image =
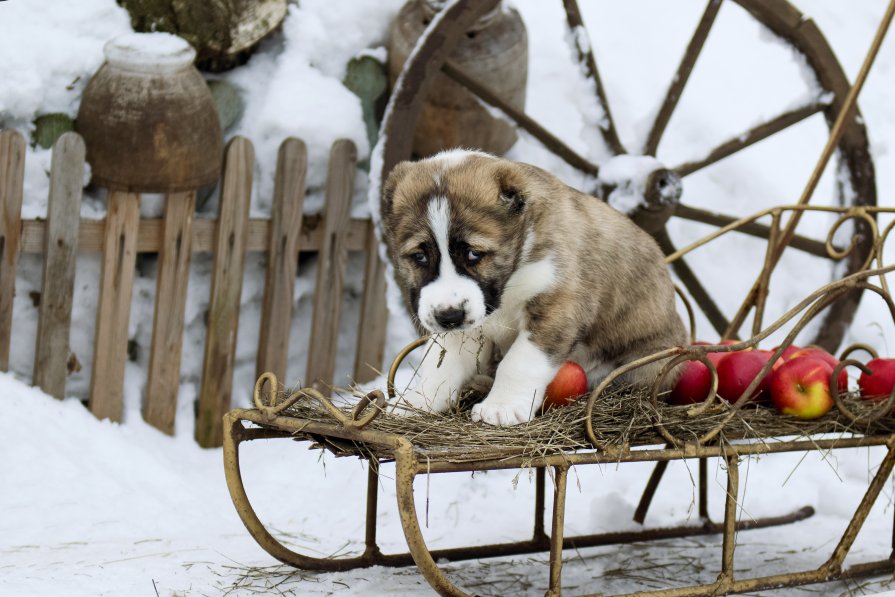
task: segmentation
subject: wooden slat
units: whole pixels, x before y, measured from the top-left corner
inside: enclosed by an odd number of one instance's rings
[[[379,255],[379,245],[371,221],[367,248],[364,286],[357,340],[354,373],[354,380],[358,383],[366,383],[381,375],[384,356],[388,315],[386,299],[386,268]]]
[[[343,287],[347,255],[346,236],[354,184],[356,163],[356,148],[350,140],[340,139],[333,144],[330,154],[325,194],[324,238],[317,261],[317,274],[306,381],[325,393],[329,390],[334,376]]]
[[[109,196],[101,274],[89,404],[91,411],[100,419],[108,418],[120,422],[123,408],[123,394],[124,372],[127,355],[128,326],[135,268],[137,234],[139,218],[139,195],[132,193],[112,191]]]
[[[47,230],[41,296],[33,373],[33,384],[40,387],[48,394],[60,399],[64,397],[70,350],[69,340],[71,320],[76,256],[78,248],[78,225],[82,197],[83,169],[85,158],[85,144],[77,133],[68,132],[59,137],[53,148],[47,217]]]
[[[167,194],[165,208],[164,243],[159,256],[152,338],[146,392],[142,410],[144,419],[150,424],[167,434],[174,433],[178,391],[180,384],[180,374],[185,308],[188,285],[193,222],[195,213],[196,191]]]
[[[302,214],[305,192],[305,178],[307,167],[307,151],[304,142],[290,137],[280,146],[277,165],[268,252],[265,289],[256,366],[257,377],[268,371],[275,373],[278,379],[285,379],[298,257],[298,239],[302,226]]]
[[[20,250],[21,230],[21,211],[24,176],[25,142],[20,134],[12,130],[0,131],[0,371],[8,371],[17,261]]]
[[[248,215],[251,195],[254,154],[252,143],[243,137],[235,137],[228,145],[226,153],[216,241],[203,370],[196,425],[196,440],[204,447],[216,447],[222,445],[222,417],[230,407],[232,387],[232,380],[248,227]]]
[[[164,219],[140,219],[137,247],[137,253],[158,253],[163,244]],[[217,223],[216,219],[196,218],[193,225],[191,248],[193,253],[208,253],[213,251],[215,243]],[[300,251],[318,251],[322,244],[324,223],[320,215],[306,215],[303,220],[300,234],[298,238],[298,247]],[[79,243],[79,251],[83,253],[98,252],[102,250],[104,219],[83,219],[80,224]],[[44,250],[46,223],[42,220],[22,220],[22,252],[32,254],[42,254]],[[250,219],[248,225],[247,251],[254,252],[267,251],[269,247],[270,223],[269,219]],[[354,218],[349,222],[346,243],[349,251],[364,251],[367,244],[368,218]]]

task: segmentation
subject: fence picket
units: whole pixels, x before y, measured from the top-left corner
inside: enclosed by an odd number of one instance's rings
[[[174,432],[183,340],[184,316],[188,285],[192,235],[192,227],[195,213],[196,191],[168,193],[166,201],[162,249],[159,256],[157,285],[146,393],[143,403],[143,416],[146,421],[165,433],[170,434]]]
[[[232,380],[247,237],[254,157],[254,151],[250,140],[237,136],[227,146],[218,220],[205,352],[196,426],[196,439],[203,447],[216,447],[222,445],[223,436],[221,419],[230,407],[232,388]]]
[[[89,397],[90,410],[100,419],[108,418],[120,422],[123,408],[124,371],[127,357],[128,328],[136,259],[136,247],[139,219],[139,194],[119,191],[109,191],[97,315],[92,374]]]
[[[257,377],[269,370],[280,379],[285,379],[292,314],[295,281],[297,270],[299,236],[302,229],[303,208],[307,165],[307,153],[305,143],[291,137],[281,144],[278,156],[268,250],[265,289],[256,366]]]
[[[70,349],[69,341],[78,239],[78,229],[82,192],[85,146],[81,137],[75,133],[69,132],[61,135],[53,147],[47,217],[41,297],[33,372],[33,384],[40,387],[48,394],[61,399],[64,395]]]
[[[25,141],[18,132],[10,130],[0,131],[0,371],[8,371],[17,261],[21,246],[21,211],[24,177]]]
[[[340,139],[334,143],[330,153],[325,193],[324,235],[317,263],[317,273],[306,381],[322,391],[328,391],[333,382],[347,253],[346,239],[356,168],[356,147],[350,140]]]
[[[354,380],[358,383],[366,383],[381,375],[385,349],[388,314],[386,298],[386,290],[385,265],[380,258],[378,240],[373,229],[374,224],[370,220],[366,256],[364,286],[357,340],[354,373]]]

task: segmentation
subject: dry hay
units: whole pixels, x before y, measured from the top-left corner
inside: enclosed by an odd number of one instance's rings
[[[446,414],[416,413],[410,416],[397,415],[385,410],[366,428],[405,437],[421,456],[442,461],[463,462],[516,457],[535,457],[592,448],[585,435],[585,398],[569,406],[550,410],[528,423],[510,427],[497,427],[471,421],[468,400],[458,408]],[[872,424],[857,425],[835,410],[816,420],[805,421],[779,414],[767,406],[750,406],[737,412],[718,435],[719,441],[746,440],[765,440],[782,437],[808,437],[820,434],[837,434],[841,435],[889,433],[895,431],[895,418],[885,417]],[[655,427],[656,414],[645,392],[631,387],[615,387],[605,391],[593,408],[593,427],[596,435],[605,445],[632,446],[665,444]],[[688,414],[690,407],[660,404],[658,412],[666,428],[673,436],[691,442],[717,426],[731,412],[728,404],[720,402],[698,417]],[[391,451],[380,446],[362,445],[347,440],[310,434],[298,434],[317,443],[339,455],[358,455],[381,458],[391,458]],[[285,411],[288,416],[309,421],[338,425],[334,417],[312,400],[300,400]],[[851,394],[843,398],[856,414],[861,415],[873,407]],[[344,407],[347,416],[351,407]]]

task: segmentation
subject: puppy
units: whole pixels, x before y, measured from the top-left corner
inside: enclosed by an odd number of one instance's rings
[[[580,363],[593,383],[621,365],[665,348],[686,343],[685,329],[675,309],[673,286],[661,253],[654,240],[623,215],[596,198],[571,189],[545,170],[474,151],[452,150],[418,162],[402,162],[395,167],[384,186],[380,204],[382,231],[404,300],[419,325],[432,334],[421,365],[419,385],[403,397],[412,407],[443,413],[457,400],[460,388],[499,358],[491,393],[472,409],[472,419],[505,426],[531,421],[543,403],[545,388],[566,359]],[[650,386],[664,363],[659,362],[633,370],[625,381]]]

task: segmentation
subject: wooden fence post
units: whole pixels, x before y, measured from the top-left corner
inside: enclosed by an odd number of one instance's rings
[[[215,246],[215,253],[208,318],[208,326],[196,425],[196,440],[202,447],[216,447],[223,444],[222,417],[230,409],[233,371],[246,246],[253,173],[254,151],[250,140],[236,136],[227,146]]]
[[[127,353],[129,319],[136,260],[136,247],[139,224],[139,194],[120,191],[109,191],[104,236],[99,298],[97,312],[92,374],[89,397],[90,410],[100,419],[108,418],[120,422],[123,409],[123,393],[124,375]]]
[[[324,233],[317,262],[317,272],[306,382],[325,393],[329,392],[334,375],[344,279],[347,259],[347,248],[346,241],[356,170],[356,147],[350,140],[340,139],[335,142],[330,153],[325,193]]]
[[[303,209],[307,163],[307,153],[305,143],[295,138],[288,138],[281,144],[278,156],[268,248],[265,289],[256,366],[256,378],[267,371],[273,372],[279,380],[285,380],[290,332],[293,310],[294,287],[297,273],[298,243],[302,227]]]
[[[40,387],[48,394],[60,399],[64,397],[70,350],[70,333],[83,180],[83,169],[86,151],[83,139],[75,133],[69,132],[59,137],[53,148],[44,250],[44,263],[33,376],[33,384]]]
[[[183,339],[184,317],[188,285],[192,235],[192,226],[195,215],[196,191],[167,193],[164,219],[163,242],[159,255],[152,338],[146,392],[143,404],[143,418],[149,423],[169,435],[174,433]]]
[[[364,287],[358,331],[354,372],[354,380],[358,383],[365,383],[371,381],[382,374],[388,316],[386,297],[386,268],[379,255],[379,245],[374,228],[374,224],[370,220],[366,250],[366,261]]]
[[[10,130],[0,131],[0,371],[8,371],[17,261],[20,250],[21,222],[21,211],[24,177],[25,141],[18,132]]]

